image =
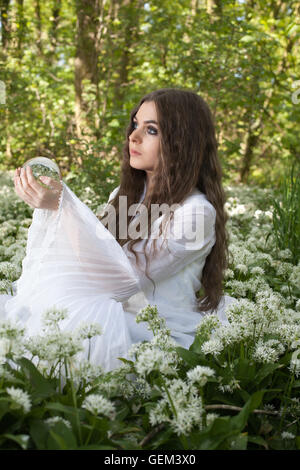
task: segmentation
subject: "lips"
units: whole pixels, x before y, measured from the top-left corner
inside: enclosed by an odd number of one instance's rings
[[[141,153],[133,149],[131,149],[130,152],[131,155],[141,155]]]

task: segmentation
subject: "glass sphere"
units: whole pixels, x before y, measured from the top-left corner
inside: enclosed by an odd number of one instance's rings
[[[61,181],[62,179],[61,173],[59,168],[55,161],[50,159],[46,157],[39,156],[33,158],[29,160],[24,163],[23,168],[30,166],[32,170],[34,177],[37,179],[39,183],[43,185],[43,184],[38,178],[43,175],[47,176],[57,181]]]

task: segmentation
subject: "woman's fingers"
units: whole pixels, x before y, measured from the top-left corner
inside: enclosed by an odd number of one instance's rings
[[[39,185],[34,176],[32,172],[32,170],[30,166],[25,167],[27,168],[22,168],[21,171],[21,177],[22,183],[26,193],[30,194],[34,196],[43,194],[43,188]]]
[[[14,177],[15,191],[19,197],[31,207],[34,208],[33,202],[31,198],[29,198],[25,192],[24,192],[19,174],[21,172],[17,170]]]
[[[39,177],[40,181],[47,185],[48,189],[41,186],[35,178],[30,167],[26,167],[26,169],[22,168],[21,171],[17,169],[14,176],[15,188],[16,193],[29,205],[33,208],[41,208],[53,210],[57,208],[57,204],[59,200],[59,194],[62,189],[62,184],[55,180],[44,175]]]
[[[41,183],[43,183],[47,185],[50,189],[55,190],[61,190],[62,186],[61,183],[47,176],[43,175],[38,178],[43,182]]]

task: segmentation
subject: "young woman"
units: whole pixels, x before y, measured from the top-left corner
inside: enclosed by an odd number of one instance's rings
[[[15,170],[15,190],[24,201],[36,209],[28,235],[27,250],[21,277],[16,283],[16,296],[2,296],[2,315],[25,323],[29,335],[40,333],[42,312],[51,307],[67,308],[69,316],[62,323],[62,329],[73,330],[82,322],[101,324],[103,334],[93,339],[90,360],[101,365],[106,371],[122,365],[117,357],[126,357],[130,344],[153,338],[145,323],[135,323],[135,316],[140,309],[148,305],[156,305],[160,316],[164,317],[173,338],[180,345],[187,348],[193,343],[196,327],[206,313],[215,312],[223,322],[227,322],[225,309],[235,299],[222,293],[223,273],[227,265],[228,241],[225,225],[227,218],[224,208],[225,198],[221,180],[222,173],[218,156],[214,125],[209,107],[203,99],[191,91],[166,88],[147,94],[132,111],[124,148],[120,184],[111,194],[103,214],[97,218],[66,185],[47,180],[52,189],[44,189],[36,182],[29,167],[25,170]],[[202,298],[196,298],[201,287]]]

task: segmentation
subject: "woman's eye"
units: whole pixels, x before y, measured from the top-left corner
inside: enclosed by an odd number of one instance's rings
[[[147,132],[151,135],[157,135],[158,133],[157,129],[155,127],[151,126],[147,126]],[[132,126],[132,130],[138,129],[137,128],[138,126],[136,121],[133,121]]]
[[[148,129],[149,133],[153,135],[157,135],[157,129],[151,126],[148,126]]]

